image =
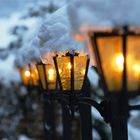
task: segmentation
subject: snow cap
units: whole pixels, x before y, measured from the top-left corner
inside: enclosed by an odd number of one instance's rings
[[[70,33],[70,26],[67,14],[67,6],[65,6],[61,8],[48,17],[42,26],[39,33],[38,33],[39,45],[38,43],[39,47],[38,45],[41,54],[44,55],[45,53],[45,55],[51,52],[55,52],[57,53],[65,51],[69,51],[76,50],[82,52],[84,51],[84,46],[86,46],[82,43],[76,42],[73,38]]]

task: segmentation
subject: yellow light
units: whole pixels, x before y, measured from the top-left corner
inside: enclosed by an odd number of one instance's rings
[[[85,69],[82,69],[81,72],[82,75],[85,75]]]
[[[133,70],[136,72],[140,72],[140,65],[136,64],[133,66]]]
[[[48,72],[49,75],[53,75],[54,73],[54,69],[49,69]]]
[[[62,69],[59,69],[59,74],[63,73],[62,72]]]
[[[68,65],[68,69],[71,69],[72,67],[71,63],[69,61]]]
[[[139,64],[135,64],[133,67],[133,72],[134,70],[135,74],[140,74],[140,65]]]
[[[118,70],[122,71],[123,70],[124,58],[122,54],[118,54],[116,58],[116,63]]]
[[[49,69],[48,72],[48,80],[53,81],[55,79],[54,75],[55,73],[54,69]]]
[[[30,77],[30,71],[26,70],[25,72],[25,76],[28,77]]]

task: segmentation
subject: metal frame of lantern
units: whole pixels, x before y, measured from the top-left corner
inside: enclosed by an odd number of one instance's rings
[[[63,106],[64,115],[66,115],[67,116],[67,118],[63,118],[64,120],[64,130],[66,132],[64,137],[67,138],[67,136],[69,135],[69,138],[70,138],[70,133],[69,130],[70,130],[70,125],[67,120],[69,118],[70,115],[73,117],[74,116],[74,112],[77,107],[80,112],[81,115],[81,125],[82,125],[82,129],[81,130],[82,131],[82,138],[83,138],[83,140],[92,139],[91,110],[90,110],[90,106],[94,106],[100,112],[101,115],[106,118],[104,114],[105,114],[104,112],[105,107],[102,105],[105,104],[103,102],[100,104],[90,98],[90,85],[88,84],[89,83],[87,79],[87,71],[88,71],[89,59],[88,56],[85,56],[84,61],[85,61],[85,63],[83,61],[80,60],[78,67],[76,67],[76,62],[78,62],[78,60],[75,59],[75,57],[78,59],[79,58],[78,53],[75,53],[75,52],[69,53],[69,52],[66,54],[66,56],[60,56],[60,60],[58,60],[59,59],[59,56],[56,55],[56,57],[53,58],[54,59],[55,68],[56,72],[57,73],[56,76],[58,77],[56,78],[56,88],[52,90],[46,87],[43,91],[44,92],[45,100],[50,100],[51,102],[52,100],[56,100],[59,101],[62,105]],[[45,64],[42,63],[38,63],[37,68],[38,68],[38,71],[40,71],[38,66],[41,66],[41,69],[42,69],[42,79],[40,75],[40,80],[43,79],[44,82],[41,82],[45,85],[49,82],[47,81],[48,80],[45,71],[46,71]],[[80,81],[81,82],[80,85],[77,86],[77,84],[74,83],[79,82],[79,81],[76,81],[77,79],[75,79],[80,77],[75,77],[76,74],[79,72],[80,72],[80,66],[83,68],[84,71],[83,71],[84,73],[81,74],[83,74],[82,80]],[[61,68],[60,65],[64,65]],[[65,82],[62,84],[62,81]],[[41,73],[39,72],[39,74],[41,75]],[[65,86],[67,87],[64,89]],[[63,81],[63,80],[66,80],[66,81]],[[61,76],[60,74],[62,74]],[[67,84],[69,84],[69,86]],[[69,114],[71,112],[71,114]],[[78,71],[75,71],[78,70]],[[64,70],[64,73],[63,73]],[[77,72],[77,73],[74,72]],[[42,88],[43,88],[43,85]],[[107,119],[104,119],[107,120]],[[84,65],[84,67],[83,66]],[[67,70],[66,69],[67,68]]]
[[[28,64],[26,68],[19,68],[20,76],[21,76],[22,84],[27,87],[29,87],[32,88],[30,87],[37,88],[38,88],[39,82],[38,74],[35,68],[35,67],[32,66],[32,64],[29,64],[29,66]]]
[[[140,37],[140,33],[136,33],[129,31],[127,27],[123,27],[125,28],[119,30],[115,30],[111,32],[96,32],[91,34],[91,41],[93,45],[95,52],[97,64],[97,67],[99,71],[99,73],[105,94],[107,98],[106,101],[108,101],[107,105],[108,111],[108,115],[109,121],[111,125],[112,130],[112,134],[113,140],[127,140],[128,138],[127,126],[127,122],[129,110],[140,110],[140,105],[132,106],[128,105],[128,97],[133,97],[140,94],[140,89],[139,84],[137,90],[133,91],[128,91],[128,65],[129,62],[127,62],[128,56],[127,55],[128,50],[127,46],[128,40],[128,36],[136,37]],[[116,86],[114,89],[110,86],[107,78],[111,77],[111,74],[114,74],[110,72],[109,75],[105,75],[105,70],[110,68],[111,67],[111,63],[105,63],[109,65],[108,66],[104,64],[101,60],[108,61],[104,59],[112,59],[108,57],[108,52],[101,50],[101,46],[103,50],[102,42],[100,43],[100,45],[98,41],[102,41],[103,40],[97,40],[101,38],[104,39],[112,38],[115,37],[120,37],[121,39],[121,44],[119,44],[121,48],[121,53],[123,57],[123,61],[121,58],[122,63],[118,65],[122,65],[122,69],[120,77],[122,82],[120,83],[121,87],[119,90],[115,89],[118,85],[114,85]],[[107,56],[103,58],[101,55],[105,54],[106,52]],[[118,48],[119,49],[117,45],[118,45],[116,41],[116,44],[112,44]],[[104,42],[106,49],[111,46],[107,46]],[[138,84],[140,83],[139,79],[137,80]],[[112,43],[109,40],[108,41],[108,43]]]
[[[76,62],[73,62],[76,60],[73,58],[77,57],[78,59],[79,54],[73,51],[71,52],[69,52],[64,55],[60,56],[60,62],[58,62],[59,56],[57,55],[53,58],[57,74],[59,84],[60,88],[59,92],[60,94],[60,96],[58,95],[61,99],[65,99],[63,101],[71,106],[75,106],[79,104],[85,104],[90,106],[94,106],[100,113],[104,118],[107,122],[108,120],[108,116],[106,116],[106,114],[104,110],[107,110],[107,105],[106,101],[102,101],[101,103],[98,103],[89,97],[87,97],[87,92],[88,92],[90,87],[89,87],[87,83],[88,83],[87,75],[89,64],[89,60],[90,62],[88,55],[84,56],[85,58],[85,64],[84,71],[85,71],[83,80],[81,88],[78,90],[75,89],[74,84],[76,79],[74,78],[76,66],[75,65]],[[67,64],[70,64],[71,66],[72,67],[68,70],[70,71],[69,78],[69,82],[65,81],[64,80],[64,84],[62,87],[63,76],[69,73],[64,69],[64,73],[61,77],[60,74],[60,70],[59,72],[60,68],[62,73],[62,70],[59,66],[60,63],[60,65],[64,62],[63,67],[67,67]],[[64,89],[63,86],[66,86],[64,85],[68,83],[70,84],[68,88],[70,89]],[[69,58],[67,59],[70,59],[66,62],[65,63],[65,59]],[[83,61],[81,61],[80,62],[83,66]],[[73,111],[72,109],[71,111]]]
[[[128,91],[127,86],[127,81],[128,81],[127,77],[128,77],[126,73],[127,66],[126,62],[127,64],[126,56],[127,58],[126,54],[127,55],[126,53],[127,49],[127,37],[130,36],[135,37],[139,37],[140,39],[140,33],[135,33],[131,31],[125,30],[124,28],[123,33],[116,30],[115,31],[110,33],[108,32],[104,33],[106,32],[95,32],[92,38],[93,41],[94,39],[94,46],[96,54],[97,62],[99,73],[102,81],[104,90],[106,95],[109,93],[110,94],[108,95],[113,94],[116,92],[118,95],[118,92],[127,92],[127,93],[129,97],[133,97],[139,95],[140,93],[140,86],[139,84],[139,89],[134,91]],[[100,38],[106,38],[109,37],[121,37],[122,39],[122,54],[124,58],[123,70],[122,75],[122,81],[123,81],[122,83],[123,87],[122,85],[122,90],[118,91],[114,91],[110,92],[107,87],[106,80],[104,79],[106,79],[103,73],[103,69],[101,65],[101,59],[98,47],[98,44],[97,39]],[[140,73],[139,76],[140,78]]]
[[[76,70],[78,67],[76,69],[76,61],[75,63],[76,59],[75,60],[76,56],[78,59],[78,57],[80,58],[78,53],[72,52],[73,53],[67,52],[69,53],[65,53],[67,54],[59,57],[57,54],[53,59],[54,59],[54,62],[58,79],[58,81],[60,88],[61,93],[66,95],[67,94],[72,95],[76,95],[74,94],[78,95],[82,94],[82,91],[84,87],[85,83],[87,79],[86,78],[89,64],[89,60],[88,56],[84,56],[85,58],[85,64],[81,64],[84,65],[83,71],[83,75],[85,76],[80,75],[79,78],[82,76],[82,80],[81,81],[77,81],[78,77],[76,77],[80,72],[81,71],[76,72]],[[78,82],[80,83],[78,86]],[[81,60],[80,63],[82,63]],[[62,65],[62,66],[59,65],[63,64]],[[68,85],[67,87],[65,86]],[[83,57],[82,55],[81,57]],[[60,61],[59,59],[60,57]],[[64,74],[63,72],[64,70]],[[68,62],[65,62],[66,61]],[[79,69],[80,71],[80,68]]]
[[[78,53],[73,52],[69,52],[65,54],[67,55],[58,56],[57,54],[54,58],[54,62],[57,74],[58,80],[60,87],[60,91],[62,94],[63,95],[59,97],[62,98],[67,102],[65,102],[70,108],[71,114],[73,117],[76,106],[80,112],[81,122],[82,127],[81,132],[82,130],[82,136],[83,140],[92,139],[91,132],[92,127],[91,125],[91,121],[90,114],[91,116],[90,107],[91,106],[95,107],[107,123],[109,120],[109,112],[108,101],[105,100],[100,103],[98,103],[91,98],[90,95],[90,86],[89,82],[87,78],[87,74],[89,65],[89,60],[88,56],[85,56],[86,59],[84,61],[87,63],[83,63],[83,61],[79,59],[80,60],[80,64],[83,65],[85,65],[84,70],[85,71],[82,85],[77,91],[76,87],[77,88],[74,83],[79,79],[77,79],[74,77],[76,73],[75,74],[75,69],[80,66],[79,64],[76,68],[75,56],[78,60]],[[70,64],[71,68],[67,67],[70,66],[67,64]],[[66,101],[66,96],[68,97],[67,100],[69,101]],[[68,86],[64,86],[68,84],[70,85]],[[78,72],[80,72],[80,71],[78,68]],[[61,72],[64,71],[64,73]],[[65,69],[67,68],[68,70]]]
[[[25,86],[29,86],[30,84],[30,76],[31,74],[29,69],[23,68],[19,68],[20,75],[22,82],[23,85]]]
[[[90,57],[86,56],[87,61],[86,59],[84,76],[81,88],[79,90],[75,90],[74,87],[74,81],[75,83],[74,74],[74,57],[79,55],[78,54],[78,53],[73,52],[71,53],[68,52],[66,55],[67,56],[61,56],[62,58],[60,62],[64,60],[63,58],[66,57],[70,57],[69,61],[71,64],[70,75],[69,80],[70,86],[69,90],[63,90],[59,70],[59,65],[57,61],[58,55],[57,55],[53,58],[54,60],[56,75],[55,88],[51,89],[50,89],[47,87],[48,81],[45,71],[46,71],[45,65],[49,65],[41,63],[43,62],[37,63],[38,75],[39,74],[41,86],[42,87],[42,91],[45,95],[47,99],[52,100],[57,100],[61,102],[63,102],[63,104],[75,106],[76,104],[77,106],[79,102],[80,103],[87,104],[87,105],[94,106],[100,113],[103,117],[105,117],[104,113],[104,109],[105,111],[107,107],[106,101],[101,102],[100,104],[93,100],[89,97],[86,97],[86,91],[89,91],[90,86],[86,86],[89,82],[87,78],[87,75],[89,63],[89,58]],[[38,67],[39,66],[41,66],[41,68]],[[67,82],[64,83],[67,84]],[[104,106],[105,103],[105,108]],[[42,79],[44,80],[41,80]]]
[[[55,70],[53,66],[54,65],[48,64],[44,64],[41,62],[36,64],[38,65],[36,66],[38,71],[40,82],[41,87],[44,92],[50,91],[49,92],[49,94],[53,93],[57,93],[56,92],[59,88],[57,83],[57,79]],[[49,72],[50,69],[50,74]],[[50,76],[50,80],[49,78]]]
[[[44,110],[43,117],[44,115],[43,122],[44,134],[44,138],[49,140],[54,139],[55,139],[55,132],[54,115],[54,106],[50,101],[52,100],[51,97],[52,92],[54,95],[54,91],[56,87],[56,81],[52,81],[54,82],[50,84],[53,84],[53,87],[52,85],[50,89],[50,87],[47,74],[48,75],[47,71],[48,67],[52,68],[52,66],[48,64],[43,64],[42,62],[38,62],[36,65],[36,66],[38,72],[39,80],[39,84],[41,92],[41,94],[40,92],[42,98],[41,98],[43,101],[43,112]],[[50,130],[49,131],[46,127],[46,123],[50,126]]]
[[[43,97],[43,100],[47,100],[48,102],[48,100],[52,101],[55,100],[59,100],[59,101],[64,103],[67,104],[67,100],[66,100],[68,97],[62,94],[60,90],[59,83],[57,78],[57,74],[55,68],[52,64],[45,64],[41,62],[40,62],[36,65],[38,72],[40,81],[41,91],[43,94],[42,93]],[[53,70],[54,71],[53,73],[49,73],[49,70]],[[50,80],[49,77],[53,77],[55,79]],[[65,98],[62,98],[63,97]]]
[[[85,62],[86,61],[84,69],[86,69],[83,71],[85,71],[83,80],[81,88],[78,90],[75,89],[74,85],[75,81],[74,74],[75,73],[74,66],[75,64],[74,59],[75,55],[77,58],[79,54],[74,52],[69,52],[65,54],[67,55],[60,56],[61,58],[61,59],[58,65],[57,57],[58,58],[60,57],[57,55],[53,58],[57,74],[59,84],[60,88],[59,90],[60,96],[58,95],[61,99],[62,98],[64,97],[64,101],[64,102],[68,104],[69,102],[69,101],[66,101],[65,99],[69,99],[70,97],[70,103],[72,105],[78,105],[78,103],[86,104],[92,106],[94,106],[100,113],[104,118],[105,116],[105,120],[107,120],[106,115],[104,115],[104,110],[108,109],[107,108],[107,104],[106,101],[101,102],[100,104],[95,101],[89,97],[87,97],[87,93],[85,92],[89,91],[89,89],[90,87],[86,85],[89,85],[89,82],[87,78],[87,74],[89,65],[89,57],[87,56],[85,56],[86,58]],[[70,62],[71,66],[69,80],[70,82],[65,81],[64,85],[65,84],[70,83],[69,90],[65,89],[64,91],[62,84],[63,75],[65,75],[67,74],[67,70],[62,76],[61,78],[59,70],[60,67],[59,66],[63,61],[65,67],[67,66],[64,61],[65,56],[66,57],[69,57],[69,61],[66,62],[68,65]],[[82,63],[81,60],[80,63]],[[76,69],[76,66],[75,67]],[[69,98],[66,98],[67,97]]]

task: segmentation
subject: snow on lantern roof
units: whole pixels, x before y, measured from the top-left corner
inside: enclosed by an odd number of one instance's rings
[[[83,45],[79,43],[74,40],[70,33],[70,26],[67,14],[67,6],[64,6],[58,10],[47,19],[43,25],[38,35],[38,36],[40,40],[40,49],[41,53],[45,52],[49,52],[53,51],[58,52],[74,50],[79,50],[83,51],[84,47]]]
[[[85,44],[84,43],[80,43],[74,40],[70,33],[70,26],[67,13],[67,5],[63,7],[57,10],[57,11],[50,15],[48,17],[42,25],[39,31],[36,36],[37,37],[33,37],[32,41],[27,46],[22,48],[20,52],[21,52],[21,55],[23,55],[24,60],[30,61],[34,59],[38,58],[44,55],[49,54],[52,52],[61,53],[59,52],[68,51],[76,50],[80,52],[84,52],[85,46]]]

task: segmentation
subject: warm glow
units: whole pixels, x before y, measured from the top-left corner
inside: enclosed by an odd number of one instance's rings
[[[88,57],[84,55],[79,54],[81,55],[79,56],[77,55],[78,53],[75,55],[73,55],[73,54],[69,56],[57,57],[56,58],[57,65],[55,64],[58,69],[59,76],[62,88],[62,90],[66,91],[70,91],[73,87],[73,89],[78,91],[82,90],[83,85],[85,76],[86,70],[88,63]],[[74,80],[73,85],[72,84],[71,80]]]
[[[122,71],[123,70],[124,58],[122,54],[118,54],[120,55],[117,55],[116,60],[116,62],[118,70]]]
[[[55,79],[54,75],[55,73],[54,69],[49,69],[48,72],[48,80],[53,81]]]
[[[135,64],[133,67],[133,72],[134,70],[135,74],[139,75],[140,73],[140,65],[139,64]]]
[[[68,64],[68,69],[71,69],[72,67],[70,61]]]
[[[30,71],[26,70],[25,72],[25,76],[28,77],[30,76]]]
[[[63,73],[62,72],[62,69],[59,69],[59,74]]]
[[[82,75],[85,75],[85,69],[82,69],[81,72]]]

